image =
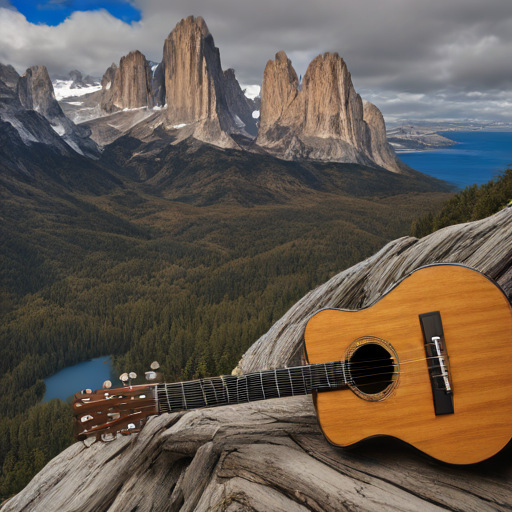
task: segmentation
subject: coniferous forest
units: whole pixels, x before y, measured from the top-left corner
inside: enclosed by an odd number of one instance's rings
[[[340,271],[373,254],[389,241],[409,233],[412,221],[435,210],[451,195],[445,185],[418,177],[391,176],[392,186],[384,185],[390,173],[340,165],[318,167],[338,182],[338,189],[315,189],[286,195],[286,200],[243,200],[218,188],[207,200],[178,200],[122,174],[116,159],[123,148],[109,148],[95,169],[79,168],[80,162],[65,162],[51,175],[40,172],[31,180],[1,168],[2,234],[0,273],[2,288],[0,349],[0,496],[5,498],[19,491],[48,461],[71,443],[72,417],[70,406],[58,400],[40,404],[45,391],[43,379],[66,367],[102,355],[113,355],[116,370],[143,373],[154,359],[160,362],[166,381],[230,373],[245,350],[308,291]],[[202,168],[217,172],[214,165],[240,165],[225,156],[201,162]],[[272,159],[261,164],[281,172],[284,165]],[[44,166],[56,165],[49,157]]]
[[[509,167],[489,182],[480,186],[476,185],[468,186],[445,203],[440,211],[430,213],[412,222],[411,235],[419,238],[447,226],[482,219],[498,211],[512,201],[512,167]]]

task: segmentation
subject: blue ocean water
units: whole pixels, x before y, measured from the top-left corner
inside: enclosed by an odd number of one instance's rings
[[[70,396],[82,389],[89,388],[95,390],[101,388],[105,380],[112,380],[111,356],[103,356],[64,369],[51,376],[44,380],[46,387],[46,391],[43,399],[43,403],[55,398],[59,398],[64,401]]]
[[[460,144],[437,150],[433,150],[398,153],[399,158],[411,167],[419,171],[454,184],[461,188],[474,184],[484,184],[512,164],[512,132],[476,132],[438,132],[446,137]]]

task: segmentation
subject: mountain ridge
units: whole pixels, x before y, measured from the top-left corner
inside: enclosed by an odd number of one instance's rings
[[[248,150],[257,153],[267,152],[282,159],[354,163],[383,168],[394,173],[409,173],[409,168],[399,160],[386,138],[385,122],[377,107],[362,101],[353,86],[346,64],[337,53],[327,53],[317,56],[310,64],[300,87],[294,68],[284,52],[278,52],[274,60],[267,63],[263,77],[260,118],[255,120],[256,103],[245,97],[236,78],[234,70],[222,70],[219,51],[203,18],[190,16],[178,23],[164,42],[162,62],[150,64],[144,55],[137,51],[130,53],[107,69],[101,81],[102,89],[79,102],[64,101],[66,112],[75,120],[94,126],[92,138],[103,147],[146,119],[155,128],[160,126],[171,133],[177,142],[190,137],[219,147]],[[137,108],[143,112],[135,116],[129,113]],[[117,114],[114,124],[108,114]],[[158,110],[160,115],[152,116]]]

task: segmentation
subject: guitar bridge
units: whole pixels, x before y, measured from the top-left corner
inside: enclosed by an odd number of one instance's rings
[[[430,380],[432,389],[435,413],[437,415],[454,414],[453,391],[448,355],[445,342],[440,312],[436,311],[419,315],[421,325],[424,338],[425,349]]]

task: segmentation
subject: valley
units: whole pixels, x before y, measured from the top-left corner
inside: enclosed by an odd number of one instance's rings
[[[354,164],[284,162],[273,157],[219,149],[190,142],[159,148],[126,137],[106,147],[100,159],[86,165],[84,157],[58,159],[40,147],[36,157],[26,152],[19,158],[31,169],[31,178],[3,165],[0,174],[2,209],[2,317],[0,335],[1,440],[0,455],[3,461],[12,460],[0,480],[2,496],[24,487],[34,472],[72,440],[64,431],[47,432],[48,422],[34,422],[28,411],[36,410],[40,419],[51,413],[56,423],[70,427],[69,410],[50,402],[31,409],[45,394],[42,379],[67,366],[105,354],[113,354],[116,370],[143,373],[155,359],[161,363],[166,380],[175,380],[230,373],[245,350],[308,291],[341,270],[373,254],[388,241],[408,233],[412,220],[437,208],[451,193],[446,184],[420,175],[402,176]],[[30,454],[40,446],[40,436],[53,436],[57,432],[60,440],[46,446],[36,460]],[[19,445],[16,440],[30,424],[36,433]]]

